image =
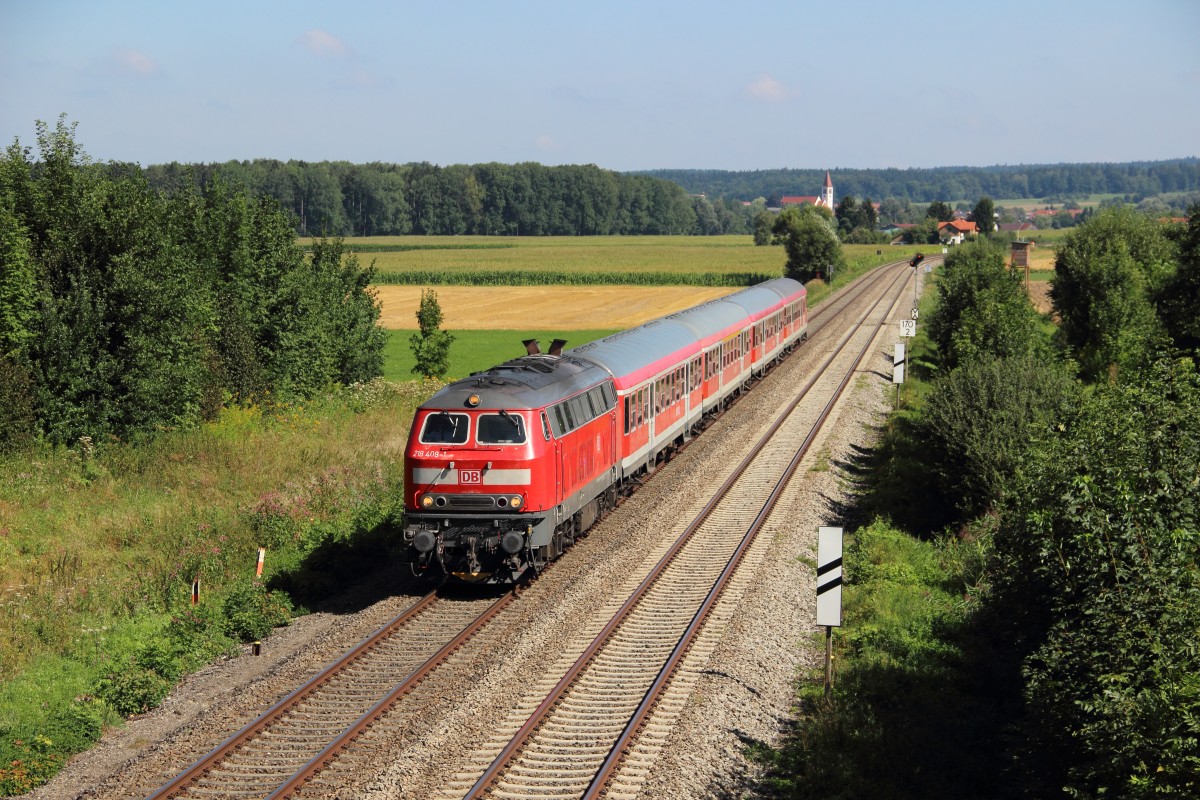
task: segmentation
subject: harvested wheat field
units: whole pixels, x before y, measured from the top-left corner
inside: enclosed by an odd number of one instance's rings
[[[537,328],[559,330],[624,329],[738,291],[731,287],[573,286],[485,287],[440,286],[434,288],[444,319],[441,328],[449,330],[483,330],[520,328],[535,324]],[[380,325],[388,329],[415,329],[422,286],[379,285],[374,287],[382,306]]]

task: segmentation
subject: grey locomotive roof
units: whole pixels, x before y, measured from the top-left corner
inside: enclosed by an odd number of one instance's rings
[[[537,408],[554,402],[598,383],[609,377],[608,373],[598,366],[566,354],[560,357],[543,354],[518,358],[454,382],[443,388],[422,404],[420,408],[467,408],[467,398],[475,393],[480,396],[479,409],[520,408]]]

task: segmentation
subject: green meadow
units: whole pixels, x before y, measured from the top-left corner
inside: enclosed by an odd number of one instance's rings
[[[462,378],[525,354],[523,339],[536,338],[544,350],[554,338],[567,338],[567,350],[617,332],[616,330],[540,331],[492,330],[462,330],[452,332],[455,338],[451,346],[449,380]],[[410,338],[415,332],[407,330],[389,331],[389,338],[384,350],[383,378],[390,381],[413,381],[417,376],[412,372],[415,362],[410,345]]]
[[[637,285],[671,285],[675,284],[747,286],[781,275],[786,258],[781,247],[755,245],[747,235],[701,236],[513,237],[509,238],[425,236],[346,238],[346,248],[357,253],[361,264],[374,266],[379,284],[478,285],[614,284]],[[875,263],[909,257],[920,248],[867,245],[844,245],[847,261],[867,259]]]

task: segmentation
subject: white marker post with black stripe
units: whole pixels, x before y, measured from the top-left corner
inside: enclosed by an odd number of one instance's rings
[[[829,697],[832,687],[832,628],[841,626],[842,547],[843,528],[839,527],[819,527],[816,585],[817,601],[817,624],[826,626],[826,660],[825,695]]]
[[[905,344],[901,342],[895,344],[893,360],[893,372],[892,381],[896,386],[896,392],[895,409],[898,410],[900,395],[900,386],[904,383],[905,371]]]

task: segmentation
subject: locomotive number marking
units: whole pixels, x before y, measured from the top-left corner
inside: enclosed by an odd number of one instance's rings
[[[460,469],[458,472],[460,485],[482,485],[482,470],[478,469]]]

